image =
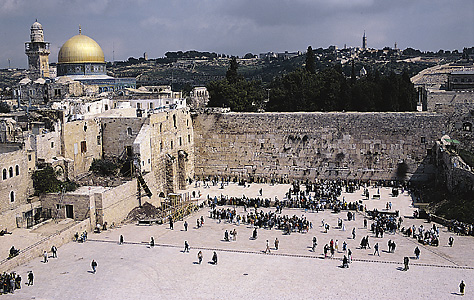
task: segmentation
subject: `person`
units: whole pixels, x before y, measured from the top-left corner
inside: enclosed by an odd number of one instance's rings
[[[18,274],[15,279],[15,284],[16,282],[15,287],[17,289],[21,289],[21,281],[22,279],[20,275]]]
[[[453,245],[454,239],[451,235],[448,240],[448,244],[451,248]]]
[[[378,241],[374,246],[374,254],[372,255],[375,255],[377,253],[378,256],[380,256],[379,252],[379,248]]]
[[[217,254],[214,250],[213,254],[212,261],[214,265],[217,265]]]
[[[203,257],[202,251],[199,251],[197,255],[198,257],[198,264],[201,264]]]
[[[44,258],[43,262],[46,263],[48,262],[48,254],[46,250],[44,250],[43,254],[43,258]]]
[[[53,258],[57,258],[57,250],[56,246],[53,245],[51,249],[52,255]]]
[[[33,285],[34,277],[34,275],[32,271],[29,271],[28,274],[28,281],[27,285],[29,286]]]
[[[271,253],[269,245],[269,241],[267,239],[266,241],[266,248],[264,252],[265,253]]]
[[[187,241],[185,241],[185,246],[183,252],[189,252],[189,245]]]
[[[314,236],[312,240],[312,251],[315,252],[315,249],[317,245],[317,238]]]
[[[461,296],[462,295],[464,295],[465,291],[465,284],[463,280],[462,280],[459,286]]]
[[[421,250],[417,247],[419,246],[417,246],[414,251],[414,253],[416,257],[416,259],[419,259],[420,251]]]
[[[232,232],[233,240],[236,241],[236,239],[237,233],[235,227]]]
[[[187,221],[184,221],[184,227],[185,231],[187,231],[188,225]]]
[[[224,239],[225,241],[229,241],[229,235],[228,230],[226,230],[224,235]]]
[[[351,263],[352,259],[352,253],[351,249],[348,249],[348,262]]]
[[[94,275],[96,273],[97,263],[95,260],[92,260],[91,265]]]
[[[278,238],[275,238],[274,244],[275,246],[275,250],[278,250],[279,246],[279,242]]]
[[[404,269],[402,270],[407,271],[409,268],[409,257],[405,256],[407,257],[404,257]]]
[[[123,244],[124,240],[123,235],[120,235],[119,239],[119,243],[120,245]]]
[[[155,243],[154,240],[154,239],[152,236],[150,242],[150,247],[152,247],[153,248]]]
[[[257,228],[254,228],[252,237],[254,238],[252,239],[257,239]]]
[[[356,231],[355,226],[352,231],[352,238],[355,239],[356,235]]]
[[[348,257],[347,259],[346,255],[344,255],[343,260],[342,268],[349,268],[348,261]]]
[[[169,225],[171,230],[173,230],[173,220],[172,216],[169,216]]]

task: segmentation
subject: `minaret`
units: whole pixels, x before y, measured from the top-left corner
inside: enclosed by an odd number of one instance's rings
[[[363,50],[367,49],[367,39],[366,34],[364,29],[364,33],[362,41],[362,48]]]
[[[49,77],[49,62],[48,57],[50,53],[49,46],[50,48],[50,43],[44,41],[43,26],[36,20],[32,25],[30,29],[30,42],[25,42],[25,53],[28,57],[28,64],[29,70],[34,72],[40,76],[38,77]]]

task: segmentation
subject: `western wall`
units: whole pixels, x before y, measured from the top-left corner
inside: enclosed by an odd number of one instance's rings
[[[430,160],[434,144],[444,133],[446,126],[446,115],[425,112],[411,113],[366,113],[342,112],[340,113],[200,113],[193,116],[195,155],[195,175],[200,176],[228,176],[247,179],[263,178],[280,180],[307,179],[312,180],[316,178],[331,179],[339,178],[348,179],[383,179],[387,180],[398,179],[424,180],[434,175],[435,169]]]

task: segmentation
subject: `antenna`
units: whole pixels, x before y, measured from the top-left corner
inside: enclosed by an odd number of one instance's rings
[[[81,35],[81,25],[79,23],[79,35]]]

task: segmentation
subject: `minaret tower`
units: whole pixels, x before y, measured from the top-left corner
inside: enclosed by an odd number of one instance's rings
[[[32,71],[41,77],[49,77],[49,62],[48,57],[50,53],[50,43],[44,41],[43,26],[36,20],[32,25],[30,29],[30,42],[25,42],[25,53],[28,57],[28,66],[30,71]]]
[[[367,39],[366,34],[364,29],[364,33],[362,41],[362,48],[363,50],[367,49]]]

